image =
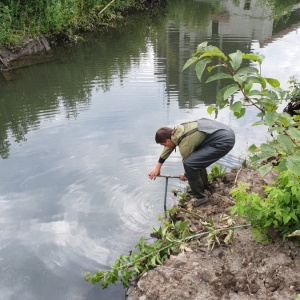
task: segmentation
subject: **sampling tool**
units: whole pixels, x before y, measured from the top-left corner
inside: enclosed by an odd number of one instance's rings
[[[171,178],[179,178],[181,177],[177,176],[163,175],[159,175],[156,177],[162,177],[166,178],[165,187],[164,203],[164,210],[166,213],[167,208],[166,210],[166,201],[167,195],[168,179]]]

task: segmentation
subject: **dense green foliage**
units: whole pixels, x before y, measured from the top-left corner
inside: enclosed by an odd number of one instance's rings
[[[232,190],[231,193],[236,199],[236,204],[232,210],[232,214],[237,213],[240,218],[246,215],[248,220],[251,224],[254,236],[259,240],[264,241],[268,241],[268,231],[273,228],[280,231],[284,239],[294,232],[299,229],[300,205],[300,178],[288,170],[280,173],[276,179],[276,183],[274,186],[264,187],[267,197],[263,200],[258,194],[246,192],[249,187],[244,183],[239,183],[238,187]]]
[[[54,34],[63,33],[70,35],[80,29],[86,29],[96,25],[104,24],[112,20],[117,18],[119,14],[131,8],[140,8],[140,3],[136,0],[54,0],[29,0],[25,1],[11,0],[5,0],[0,2],[0,17],[1,21],[0,34],[0,45],[9,45],[15,43],[20,39],[24,37],[33,37],[42,34]]]
[[[15,0],[2,0],[0,4],[0,18],[1,22],[0,33],[0,46],[5,45],[13,45],[23,38],[35,37],[43,34],[50,35],[62,33],[70,37],[80,29],[91,29],[96,26],[110,24],[121,16],[126,11],[130,9],[142,9],[152,1],[134,0],[34,0],[29,0],[25,1]],[[274,0],[261,0],[256,3],[261,6],[271,8],[272,16],[275,21],[282,17],[282,11],[286,12],[284,19],[288,18],[293,6],[299,0],[290,0],[286,1]],[[178,14],[183,14],[188,16],[189,22],[188,27],[193,28],[198,27],[199,20],[197,10],[193,10],[189,9],[189,2],[181,0],[171,0],[178,2],[176,6],[181,6],[179,10],[173,12],[175,16]],[[220,8],[220,2],[213,2],[209,5],[212,5],[214,12],[218,12]],[[240,5],[240,0],[232,0],[235,5]],[[205,25],[208,21],[201,18],[200,22]],[[210,9],[206,14],[201,14],[209,17]]]
[[[255,54],[245,54],[238,50],[234,53],[226,55],[218,48],[204,42],[197,46],[197,52],[185,63],[184,70],[194,64],[197,75],[200,81],[205,70],[210,74],[206,82],[207,83],[217,80],[227,81],[227,85],[218,92],[216,104],[208,108],[209,114],[228,107],[237,118],[243,117],[248,107],[257,107],[259,121],[252,125],[265,125],[270,134],[270,140],[258,146],[254,145],[250,146],[249,150],[251,154],[250,159],[251,163],[259,168],[262,175],[275,170],[275,181],[273,186],[265,188],[267,198],[262,198],[255,193],[248,194],[244,184],[232,192],[237,200],[232,213],[238,212],[239,217],[246,215],[258,236],[266,240],[269,229],[276,228],[285,239],[300,227],[300,129],[300,118],[298,114],[290,114],[278,111],[280,103],[290,100],[294,101],[299,98],[300,92],[299,84],[295,79],[291,80],[292,86],[290,91],[281,90],[279,81],[273,78],[269,78],[261,76],[261,69],[264,56]],[[243,60],[252,62],[250,66],[244,67]]]

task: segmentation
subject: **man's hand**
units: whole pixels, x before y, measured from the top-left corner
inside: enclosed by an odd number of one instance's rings
[[[152,171],[148,174],[149,178],[149,179],[154,180],[155,180],[158,175],[160,175],[160,172],[162,164],[161,163],[157,163],[157,164]]]
[[[186,174],[179,174],[179,179],[182,181],[186,181],[187,179],[185,175]]]

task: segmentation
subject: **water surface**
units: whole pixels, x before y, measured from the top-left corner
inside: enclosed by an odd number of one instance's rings
[[[154,142],[155,131],[162,126],[172,126],[182,122],[208,116],[206,110],[208,105],[215,102],[215,96],[222,84],[218,82],[204,85],[199,83],[192,68],[182,72],[182,67],[200,42],[206,41],[221,48],[226,53],[234,52],[238,49],[244,52],[258,52],[267,56],[263,65],[263,75],[278,78],[286,88],[290,76],[300,77],[300,62],[297,54],[300,44],[298,33],[300,16],[300,10],[296,4],[291,12],[278,20],[272,19],[272,12],[255,1],[241,1],[237,5],[232,1],[206,1],[178,0],[172,2],[160,16],[150,17],[148,13],[131,16],[118,29],[84,35],[85,41],[73,47],[56,47],[50,61],[14,71],[10,74],[11,80],[0,79],[0,181],[0,222],[1,226],[0,259],[1,268],[0,299],[9,300],[124,299],[124,290],[118,285],[103,291],[98,287],[84,282],[83,272],[106,268],[121,254],[128,254],[141,235],[148,237],[152,226],[158,226],[157,215],[162,214],[165,182],[161,177],[151,182],[147,176],[159,157],[162,148]],[[256,111],[251,109],[242,120],[237,120],[226,110],[219,113],[218,120],[232,126],[237,136],[237,145],[220,163],[229,168],[238,165],[246,156],[246,147],[266,139],[265,131],[250,127],[256,120]],[[179,154],[174,152],[162,169],[165,174],[176,175],[183,171]],[[169,180],[169,189],[185,186],[175,180]],[[172,206],[176,201],[169,190],[167,205]]]

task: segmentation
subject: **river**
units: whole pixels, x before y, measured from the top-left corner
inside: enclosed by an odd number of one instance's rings
[[[300,6],[296,4],[275,21],[269,8],[263,6],[262,1],[210,1],[174,0],[159,15],[151,16],[149,12],[129,16],[119,28],[87,34],[75,45],[53,46],[53,53],[42,63],[15,70],[0,79],[0,221],[0,267],[0,300],[124,300],[125,292],[119,284],[103,290],[84,281],[83,272],[108,268],[120,254],[128,254],[141,236],[148,238],[152,227],[160,224],[157,218],[163,211],[165,181],[162,177],[150,182],[147,175],[156,163],[162,148],[154,142],[155,131],[162,126],[172,126],[182,122],[208,116],[206,110],[208,105],[215,102],[215,96],[220,86],[219,82],[204,84],[198,82],[193,68],[182,71],[183,65],[191,56],[200,42],[207,41],[229,54],[238,50],[265,54],[262,72],[264,76],[277,78],[286,89],[290,76],[300,77],[300,39],[298,34],[300,26]],[[236,120],[227,109],[218,114],[218,120],[230,125],[236,131],[237,143],[231,153],[219,162],[225,167],[237,166],[246,158],[248,145],[266,140],[266,131],[250,127],[256,120],[256,110],[249,110],[244,118]],[[178,175],[182,170],[181,159],[177,151],[170,157],[163,168],[163,174]],[[184,188],[183,184],[174,179],[169,179],[167,206],[171,207],[176,201],[171,192],[171,188]]]

